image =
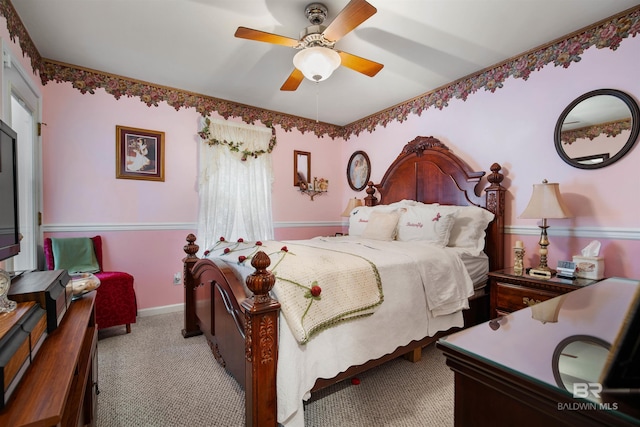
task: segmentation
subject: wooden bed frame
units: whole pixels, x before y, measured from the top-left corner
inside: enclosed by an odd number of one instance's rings
[[[189,234],[184,249],[187,255],[183,260],[184,272],[185,307],[183,337],[205,335],[216,359],[245,389],[246,426],[276,426],[276,372],[278,356],[278,325],[280,304],[268,295],[276,280],[267,269],[270,263],[269,257],[262,252],[252,258],[252,265],[256,270],[247,280],[247,287],[255,294],[247,299],[243,284],[225,263],[196,257],[199,249],[194,234]],[[364,204],[371,206],[381,203],[387,204],[405,199],[452,205],[474,205],[484,207],[496,215],[487,230],[485,251],[488,256],[491,271],[503,268],[504,258],[504,219],[505,189],[501,184],[504,177],[500,172],[501,166],[495,162],[487,179],[489,184],[482,195],[481,179],[486,172],[476,172],[434,137],[418,137],[406,145],[384,175],[380,184],[369,183]],[[409,359],[419,359],[422,348],[450,331],[410,343],[383,357],[349,369],[331,380],[319,379],[314,386],[314,391],[355,375],[401,355],[408,355]],[[488,285],[470,300],[470,309],[465,311],[465,328],[488,319]]]

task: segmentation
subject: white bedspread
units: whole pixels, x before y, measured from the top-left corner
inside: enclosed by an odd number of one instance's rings
[[[294,243],[353,253],[374,263],[379,271],[385,300],[372,315],[340,324],[322,331],[315,335],[305,344],[298,343],[285,320],[280,321],[277,384],[278,422],[288,427],[304,427],[303,401],[310,397],[310,391],[318,378],[331,378],[353,365],[359,365],[390,353],[400,346],[450,328],[464,326],[461,309],[468,308],[468,298],[473,295],[473,284],[457,252],[422,242],[379,241],[350,236],[317,238]],[[239,272],[244,277],[252,271],[249,267]]]

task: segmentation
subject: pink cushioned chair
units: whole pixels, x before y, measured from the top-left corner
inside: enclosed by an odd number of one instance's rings
[[[134,279],[132,275],[124,272],[111,272],[103,271],[102,256],[102,240],[100,235],[91,238],[94,248],[95,255],[100,269],[99,273],[94,273],[101,283],[97,290],[95,306],[96,321],[99,329],[125,324],[127,333],[131,333],[131,323],[136,323],[137,307],[136,297],[133,285]],[[51,238],[45,238],[44,245],[44,252],[47,270],[53,270],[55,264]]]

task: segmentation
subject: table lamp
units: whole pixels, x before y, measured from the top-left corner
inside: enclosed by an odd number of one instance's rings
[[[351,198],[353,199],[349,199],[347,207],[345,209],[341,215],[341,216],[345,217],[349,217],[353,209],[360,206],[363,206],[363,203],[361,199],[355,198]]]
[[[547,265],[547,258],[549,242],[547,235],[547,219],[561,219],[570,218],[571,214],[561,196],[558,183],[548,183],[546,179],[540,184],[534,184],[531,198],[528,205],[519,217],[523,219],[541,219],[542,221],[539,245],[540,262],[538,267],[530,269],[529,274],[533,276],[547,277],[551,277],[552,271]]]

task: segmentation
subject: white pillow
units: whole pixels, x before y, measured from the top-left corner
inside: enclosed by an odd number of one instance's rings
[[[407,199],[403,199],[403,200],[389,204],[388,206],[400,207],[413,206],[420,204],[422,203],[413,200]]]
[[[448,246],[454,247],[471,249],[473,253],[477,255],[484,250],[485,242],[486,229],[489,223],[494,219],[495,215],[484,208],[473,206],[449,206],[441,205],[442,212],[456,212],[457,214],[455,222],[450,234]]]
[[[361,236],[368,223],[370,215],[374,212],[391,212],[396,210],[398,206],[384,205],[379,205],[371,207],[367,206],[356,207],[351,213],[349,219],[349,235],[354,236]]]
[[[398,226],[397,240],[404,241],[422,241],[434,244],[441,247],[445,247],[449,241],[450,233],[455,221],[456,212],[443,213],[438,205],[428,205],[422,204],[404,208]]]
[[[389,241],[394,240],[396,234],[398,222],[400,216],[397,211],[390,212],[374,211],[370,215],[366,226],[361,236],[362,237],[371,239]]]

